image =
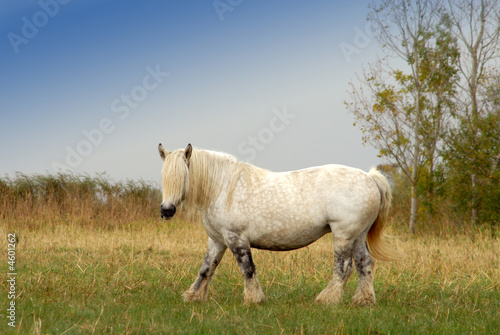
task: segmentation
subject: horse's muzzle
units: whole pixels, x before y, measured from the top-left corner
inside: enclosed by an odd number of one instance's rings
[[[176,208],[174,205],[166,206],[162,205],[160,206],[161,218],[167,219],[171,219],[175,214],[176,212]]]

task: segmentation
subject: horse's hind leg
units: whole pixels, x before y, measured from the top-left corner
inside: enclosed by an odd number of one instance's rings
[[[333,278],[325,289],[319,294],[315,300],[317,302],[327,304],[336,304],[340,302],[348,279],[352,272],[352,241],[342,239],[334,237],[334,263]]]
[[[265,302],[265,297],[260,284],[257,278],[256,268],[252,258],[250,246],[242,240],[238,239],[233,239],[232,243],[229,246],[235,257],[244,279],[244,298],[245,304],[249,304],[256,303],[256,304]]]
[[[353,298],[353,303],[362,306],[375,304],[376,301],[373,287],[374,273],[373,274],[374,266],[374,262],[367,248],[366,241],[366,235],[362,235],[364,236],[359,238],[355,241],[354,248],[354,259],[359,277],[358,286]]]
[[[208,243],[206,256],[203,263],[198,276],[195,282],[191,286],[183,295],[184,300],[189,302],[196,301],[206,301],[208,296],[208,286],[216,269],[222,258],[227,248],[224,244],[219,243],[209,238]]]

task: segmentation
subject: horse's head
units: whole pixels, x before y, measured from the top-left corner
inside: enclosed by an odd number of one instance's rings
[[[179,149],[172,152],[166,151],[160,143],[158,147],[160,155],[164,162],[162,170],[162,187],[163,201],[160,207],[161,217],[167,219],[172,218],[176,212],[176,207],[179,206],[184,199],[189,185],[189,163],[192,152],[192,147],[189,143],[186,149]]]

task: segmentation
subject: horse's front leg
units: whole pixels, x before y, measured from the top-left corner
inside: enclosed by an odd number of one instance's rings
[[[203,263],[198,276],[195,282],[191,286],[183,295],[184,300],[188,302],[197,301],[206,301],[208,296],[208,286],[216,269],[222,258],[227,248],[224,244],[219,243],[209,238],[208,243],[206,256]]]
[[[256,268],[252,258],[250,246],[248,242],[241,239],[232,239],[232,243],[229,246],[235,257],[244,279],[244,298],[245,304],[250,304],[255,303],[257,304],[265,302],[265,296],[257,277]]]

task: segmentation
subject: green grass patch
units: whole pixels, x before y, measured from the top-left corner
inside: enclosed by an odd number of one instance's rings
[[[333,264],[333,251],[329,235],[307,248],[285,253],[254,251],[260,281],[268,301],[263,305],[243,305],[243,281],[233,256],[227,252],[209,289],[209,300],[205,303],[185,303],[180,296],[194,280],[204,257],[206,238],[202,226],[168,222],[137,222],[125,228],[112,230],[98,230],[73,226],[42,228],[33,231],[18,229],[16,294],[16,328],[11,329],[6,318],[7,284],[2,280],[0,333],[41,334],[421,334],[497,334],[500,327],[500,288],[498,252],[499,240],[489,237],[471,242],[462,236],[445,240],[420,238],[404,242],[402,246],[410,254],[405,261],[397,263],[378,263],[375,276],[376,306],[369,308],[357,308],[350,303],[356,287],[357,275],[353,275],[348,283],[343,302],[335,307],[313,304],[314,299],[330,280]],[[3,261],[0,267],[1,274],[8,273],[7,262]],[[3,228],[0,232],[5,238],[8,232]],[[7,242],[1,247],[6,256]]]

